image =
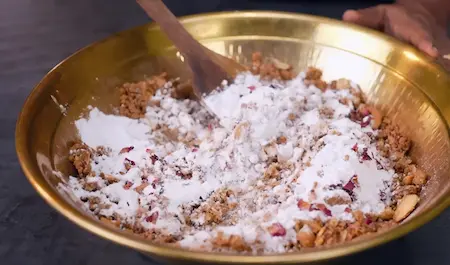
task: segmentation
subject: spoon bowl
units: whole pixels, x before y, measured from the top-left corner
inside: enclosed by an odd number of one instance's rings
[[[195,96],[201,101],[202,105],[206,106],[203,99],[206,96],[212,91],[221,86],[223,80],[230,81],[240,72],[247,71],[246,67],[231,59],[216,53],[208,49],[202,45],[190,35],[173,14],[161,0],[137,0],[138,3],[147,14],[159,25],[161,29],[173,43],[181,53],[185,59],[191,71],[192,77],[192,84]]]

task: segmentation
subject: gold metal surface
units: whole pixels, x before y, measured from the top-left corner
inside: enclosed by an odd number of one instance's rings
[[[181,20],[189,31],[206,46],[219,53],[232,56],[245,64],[253,51],[260,51],[267,56],[272,56],[291,63],[298,69],[313,65],[323,69],[325,80],[347,77],[358,83],[372,101],[393,118],[414,142],[412,153],[413,158],[433,176],[424,192],[420,207],[401,225],[387,232],[342,245],[292,254],[257,256],[244,256],[196,252],[156,245],[135,235],[120,231],[100,223],[82,209],[79,202],[73,200],[70,192],[61,192],[56,189],[58,183],[65,182],[72,169],[67,160],[69,142],[78,138],[73,121],[85,113],[88,105],[96,106],[110,114],[118,103],[117,86],[126,81],[135,81],[163,70],[181,75],[186,73],[184,65],[170,43],[154,24],[145,25],[120,33],[81,50],[61,63],[45,76],[28,97],[18,120],[16,131],[16,148],[23,171],[34,187],[49,204],[78,225],[102,237],[167,261],[188,263],[198,261],[218,263],[308,263],[323,261],[357,252],[386,242],[399,237],[426,223],[450,205],[450,144],[449,135],[450,113],[450,77],[442,68],[431,62],[429,58],[410,47],[377,32],[338,21],[314,16],[275,12],[227,12],[186,17]]]

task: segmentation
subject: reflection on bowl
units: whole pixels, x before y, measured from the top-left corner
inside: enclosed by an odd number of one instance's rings
[[[206,46],[217,52],[231,56],[244,63],[249,61],[252,51],[259,51],[294,65],[296,69],[303,69],[311,65],[323,69],[327,81],[343,77],[350,79],[359,84],[371,102],[378,106],[408,133],[414,144],[411,155],[419,165],[433,176],[422,195],[423,199],[419,208],[401,225],[392,230],[351,243],[293,254],[262,256],[243,256],[195,252],[155,245],[134,235],[114,229],[97,221],[84,211],[69,192],[60,193],[55,187],[73,171],[67,159],[69,145],[78,138],[73,121],[86,112],[86,106],[92,105],[107,113],[111,113],[118,104],[118,92],[116,87],[127,81],[136,81],[163,70],[188,76],[181,57],[155,25],[151,24],[126,31],[83,49],[54,68],[36,87],[27,100],[18,121],[16,133],[16,142],[19,159],[26,176],[41,195],[57,210],[82,227],[105,238],[160,258],[175,261],[204,261],[228,263],[298,263],[324,260],[357,252],[391,240],[405,234],[430,220],[450,204],[450,143],[448,129],[450,118],[450,90],[450,77],[438,66],[415,50],[381,34],[333,20],[311,16],[272,12],[231,12],[187,17],[182,20],[187,29]]]

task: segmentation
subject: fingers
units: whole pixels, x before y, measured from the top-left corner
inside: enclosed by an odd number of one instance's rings
[[[450,60],[448,56],[444,57],[442,56],[449,55],[450,53],[450,40],[447,36],[446,34],[446,30],[443,28],[437,31],[436,34],[435,46],[436,46],[438,50],[440,55],[438,58],[437,62],[441,64],[446,70],[450,72]]]
[[[402,15],[393,13],[391,18],[388,19],[389,23],[389,27],[392,35],[399,39],[409,43],[430,56],[435,58],[439,55],[438,50],[434,47],[433,42],[433,38],[431,30],[427,30],[422,24],[406,16],[402,17]]]
[[[411,43],[415,46],[420,50],[424,52],[430,56],[434,58],[438,57],[439,55],[439,53],[437,49],[435,48],[430,40],[411,40]]]
[[[403,41],[410,43],[425,53],[435,58],[439,55],[438,50],[433,45],[433,39],[431,30],[430,30],[418,20],[410,15],[403,7],[396,5],[379,5],[377,6],[359,10],[347,10],[343,15],[343,20],[349,22],[383,31]]]
[[[376,29],[380,29],[380,30],[384,28],[385,6],[383,5],[378,5],[378,6],[357,10],[347,10],[343,15],[343,20],[349,22],[368,27]]]

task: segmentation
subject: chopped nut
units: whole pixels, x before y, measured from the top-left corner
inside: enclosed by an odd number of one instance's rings
[[[223,247],[230,248],[236,251],[241,252],[246,251],[250,251],[251,249],[248,245],[242,238],[242,237],[236,235],[232,235],[228,237],[224,235],[224,234],[221,230],[214,239],[212,243],[217,247]]]
[[[349,89],[351,87],[350,82],[350,81],[344,78],[343,78],[336,80],[336,89],[340,89],[338,90],[345,89]]]
[[[277,163],[271,163],[268,168],[264,173],[264,177],[265,179],[269,179],[273,178],[276,179],[280,178],[281,174],[280,173],[280,169],[281,169],[279,164]]]
[[[426,184],[427,180],[427,176],[425,172],[418,168],[416,168],[412,182],[413,184],[418,185],[422,185]]]
[[[239,139],[242,135],[242,130],[246,128],[249,124],[246,122],[242,123],[241,123],[236,126],[234,132],[234,137],[235,139]]]
[[[92,169],[91,166],[91,161],[92,151],[86,144],[76,143],[70,148],[70,150],[69,161],[72,162],[73,166],[74,166],[78,173],[79,177],[85,177],[89,175],[90,175]]]
[[[135,119],[143,117],[145,113],[148,104],[151,98],[157,89],[163,86],[166,82],[168,78],[167,73],[163,73],[160,75],[154,76],[149,79],[135,83],[126,83],[119,89],[120,93],[120,106],[119,110],[121,115],[131,118]]]
[[[390,220],[392,219],[394,215],[394,210],[393,212],[392,208],[388,207],[378,216],[383,220]]]
[[[98,186],[97,182],[87,182],[83,185],[83,189],[87,191],[92,191],[90,192],[98,190],[99,187]]]
[[[410,194],[403,197],[400,202],[396,209],[393,217],[394,221],[399,222],[403,220],[414,210],[416,206],[419,201],[419,197],[415,194]]]
[[[134,148],[134,146],[128,146],[130,147],[126,147],[122,148],[120,152],[118,153],[120,154],[127,153],[133,150]]]
[[[393,198],[396,200],[398,200],[405,196],[409,194],[418,194],[420,190],[416,185],[408,185],[404,186],[400,186],[396,188],[393,192]]]
[[[302,221],[304,225],[308,225],[308,226],[311,230],[313,233],[317,233],[321,230],[323,226],[321,222],[318,220],[312,220],[308,221]]]
[[[358,223],[363,223],[365,219],[364,216],[364,215],[361,211],[357,210],[358,211],[354,211],[352,212],[353,216]]]
[[[297,205],[300,210],[309,210],[311,205],[311,204],[300,199],[300,201],[299,199]]]
[[[308,227],[308,230],[304,229],[302,229],[297,233],[296,238],[302,247],[314,247],[314,244],[316,237]]]
[[[307,71],[306,72],[305,80],[320,80],[322,76],[322,71],[320,69],[313,67],[308,67]]]
[[[108,184],[110,184],[115,183],[119,181],[119,179],[111,175],[102,173],[100,175],[101,179],[102,178],[108,182]]]
[[[255,52],[253,53],[252,54],[252,61],[260,61],[262,60],[262,56],[261,52]]]
[[[294,78],[294,74],[292,70],[280,70],[280,77],[284,80],[290,80]]]
[[[367,106],[368,109],[372,116],[372,128],[374,129],[378,129],[380,126],[382,122],[382,119],[383,117],[381,113],[378,109],[373,106]]]
[[[344,205],[352,203],[350,198],[344,198],[340,196],[334,196],[332,197],[325,198],[325,202],[329,205],[331,206],[340,205]]]
[[[402,181],[403,184],[406,185],[411,185],[413,182],[414,177],[412,175],[408,175],[404,177]]]
[[[287,138],[285,136],[281,136],[277,138],[277,144],[286,144],[287,140]]]
[[[139,193],[143,193],[142,192],[148,185],[149,187],[149,183],[145,182],[147,183],[142,183],[142,184],[135,188],[135,191]]]
[[[319,230],[319,231],[316,236],[315,243],[314,241],[315,245],[315,246],[319,246],[323,245],[325,241],[325,237],[324,235],[326,231],[327,227],[325,226],[323,227]]]
[[[288,119],[292,121],[294,121],[296,119],[296,115],[294,113],[290,113],[288,116]]]

